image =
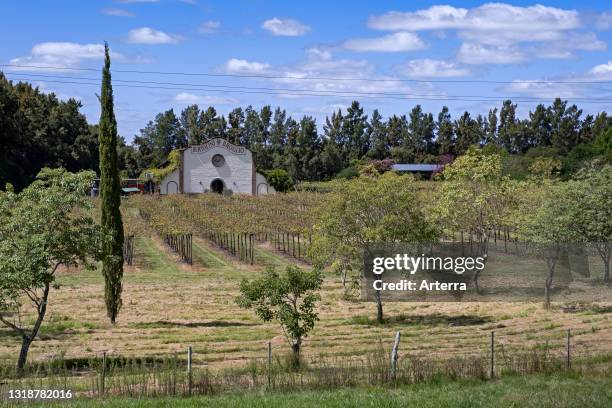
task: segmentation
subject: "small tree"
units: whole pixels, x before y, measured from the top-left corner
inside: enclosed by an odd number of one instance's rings
[[[285,274],[281,275],[269,268],[262,277],[251,281],[243,280],[240,285],[241,295],[235,300],[240,307],[255,310],[256,315],[266,322],[277,320],[280,324],[293,352],[293,363],[295,367],[299,366],[299,358],[302,341],[314,327],[315,322],[319,320],[315,307],[320,297],[316,292],[321,288],[322,280],[321,273],[316,269],[310,272],[305,272],[294,266],[287,266]]]
[[[610,260],[612,253],[612,166],[606,165],[601,168],[586,168],[578,172],[576,179],[567,183],[562,199],[567,202],[566,207],[570,213],[568,217],[570,228],[576,232],[581,240],[595,249],[603,261],[604,269],[603,281],[610,282]]]
[[[441,224],[453,233],[466,230],[471,234],[475,234],[479,242],[483,256],[487,258],[490,231],[500,228],[504,223],[513,200],[515,184],[506,177],[502,176],[502,170],[501,157],[496,154],[487,154],[480,149],[470,148],[466,154],[457,158],[453,163],[445,167],[442,176],[444,180],[438,190],[434,207],[434,213]],[[478,281],[480,270],[474,274],[474,284],[479,291]]]
[[[345,182],[339,190],[331,195],[316,226],[313,242],[309,251],[310,256],[319,268],[331,263],[337,271],[357,271],[363,268],[363,250],[367,245],[375,243],[406,242],[430,242],[437,237],[436,230],[426,216],[416,184],[411,176],[399,176],[390,171],[377,178],[373,177],[361,177]],[[383,307],[380,291],[375,291],[375,297],[377,308],[377,321],[383,323]]]
[[[81,264],[93,268],[91,261],[101,259],[102,234],[92,218],[84,212],[90,204],[86,194],[94,178],[94,172],[71,174],[62,169],[43,169],[33,183],[19,194],[10,191],[0,192],[0,321],[19,335],[23,340],[16,367],[20,372],[25,365],[29,348],[38,333],[46,313],[50,289],[57,287],[54,276],[60,266],[74,266]],[[21,320],[30,314],[31,308],[35,311],[34,324],[28,325]]]
[[[294,185],[294,183],[292,179],[286,171],[282,169],[273,169],[265,172],[266,179],[271,186],[278,192],[286,192],[292,189]]]
[[[550,308],[551,291],[558,263],[562,255],[567,249],[569,245],[580,241],[577,231],[571,227],[572,222],[571,200],[568,200],[568,184],[545,181],[537,186],[537,189],[531,189],[532,194],[522,198],[522,204],[518,210],[516,220],[518,234],[528,242],[529,250],[547,262],[547,274],[545,280],[545,308]]]
[[[102,74],[102,83],[100,99],[101,111],[99,126],[100,185],[101,217],[101,224],[107,233],[111,235],[112,239],[107,241],[104,246],[104,255],[102,271],[105,281],[105,299],[107,312],[110,322],[114,324],[122,303],[121,299],[123,270],[123,252],[124,234],[120,209],[121,189],[118,166],[117,141],[117,125],[114,113],[114,106],[111,79],[109,49],[105,43],[105,62]]]

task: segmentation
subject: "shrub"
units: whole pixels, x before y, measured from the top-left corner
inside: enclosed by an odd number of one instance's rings
[[[336,178],[345,179],[350,179],[355,178],[359,176],[359,172],[356,167],[352,166],[344,169],[339,172],[336,176]]]
[[[268,183],[278,192],[286,192],[293,188],[294,184],[293,180],[285,170],[281,169],[275,169],[264,172]]]

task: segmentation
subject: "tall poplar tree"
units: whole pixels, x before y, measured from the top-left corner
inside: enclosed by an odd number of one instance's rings
[[[104,248],[103,273],[105,280],[105,299],[108,317],[113,325],[122,304],[121,300],[123,269],[123,248],[124,238],[123,227],[120,210],[120,195],[121,188],[119,175],[117,149],[117,126],[115,116],[111,81],[109,48],[105,42],[105,62],[102,74],[102,83],[100,100],[101,106],[101,113],[99,127],[100,184],[101,214],[101,224],[105,232],[111,235],[111,240],[105,241]]]

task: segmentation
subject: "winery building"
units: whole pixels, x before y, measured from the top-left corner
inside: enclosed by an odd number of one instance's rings
[[[262,195],[274,192],[273,188],[269,186],[264,176],[256,172],[251,151],[242,146],[235,145],[224,139],[214,138],[200,145],[196,145],[180,150],[178,167],[159,181],[158,190],[160,194],[175,194],[179,193],[192,194],[208,192],[214,192],[222,194],[238,193],[256,195]]]

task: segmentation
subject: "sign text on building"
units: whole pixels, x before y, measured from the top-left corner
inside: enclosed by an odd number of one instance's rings
[[[208,151],[216,147],[220,147],[224,148],[234,154],[240,155],[245,154],[245,147],[235,145],[223,139],[217,138],[209,141],[201,145],[193,146],[191,148],[191,153],[203,153]]]

